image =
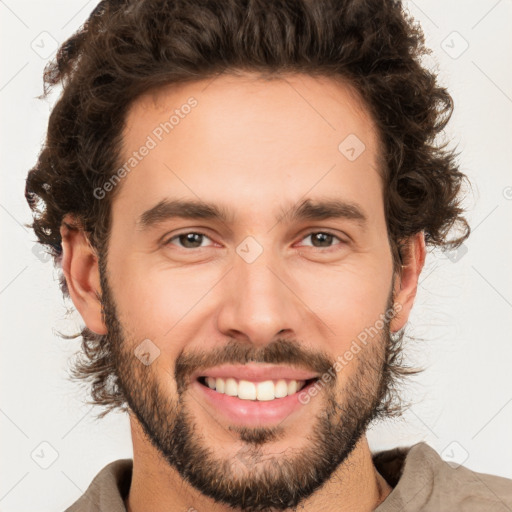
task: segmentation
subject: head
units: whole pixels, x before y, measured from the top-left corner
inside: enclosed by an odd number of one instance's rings
[[[400,412],[397,382],[409,370],[402,365],[401,346],[427,247],[456,248],[470,233],[459,202],[463,178],[452,150],[435,143],[453,111],[451,97],[420,61],[427,51],[419,28],[405,15],[399,2],[373,1],[193,2],[149,1],[101,2],[83,27],[64,43],[44,74],[48,89],[61,82],[64,89],[51,114],[45,145],[27,180],[26,197],[35,214],[33,226],[40,242],[48,247],[62,271],[62,291],[71,297],[84,320],[81,356],[76,360],[73,376],[91,381],[92,402],[109,410],[126,409],[164,459],[202,493],[225,503],[255,510],[295,506],[325,482],[348,457],[372,420]],[[312,374],[291,413],[277,419],[245,422],[217,411],[204,380],[213,367],[250,364],[286,366]],[[455,225],[462,229],[455,238],[449,236]]]

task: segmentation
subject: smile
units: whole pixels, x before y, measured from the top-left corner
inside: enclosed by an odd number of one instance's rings
[[[238,398],[242,400],[270,401],[287,397],[298,392],[315,379],[303,380],[291,380],[287,379],[271,380],[267,380],[259,382],[254,382],[247,380],[239,380],[235,378],[205,377],[203,376],[198,379],[200,383],[219,393]]]

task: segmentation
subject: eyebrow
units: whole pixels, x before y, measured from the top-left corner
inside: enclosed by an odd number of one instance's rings
[[[141,214],[137,220],[136,225],[138,230],[144,230],[155,226],[162,222],[176,218],[181,218],[193,220],[215,220],[227,224],[232,224],[235,218],[234,213],[223,206],[198,200],[183,200],[166,198]],[[288,222],[310,220],[345,219],[354,221],[364,228],[368,220],[367,216],[358,204],[338,199],[317,200],[307,199],[300,203],[293,204],[287,208],[282,207],[276,219],[277,223],[284,221]]]

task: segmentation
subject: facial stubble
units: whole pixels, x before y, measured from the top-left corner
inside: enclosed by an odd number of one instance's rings
[[[248,512],[294,509],[320,488],[347,459],[373,419],[378,415],[379,405],[388,393],[392,384],[392,373],[385,370],[387,348],[392,344],[387,316],[379,336],[374,337],[349,364],[356,365],[353,374],[342,389],[337,390],[338,376],[321,385],[320,391],[305,407],[319,411],[311,422],[303,421],[302,425],[310,424],[309,432],[303,432],[309,441],[299,453],[291,448],[276,455],[265,455],[263,448],[273,441],[286,439],[287,431],[283,426],[249,428],[231,425],[226,431],[241,447],[234,458],[217,457],[203,432],[208,429],[195,421],[189,406],[202,406],[191,395],[188,384],[191,373],[199,368],[225,363],[244,364],[250,361],[301,366],[322,375],[330,368],[334,368],[334,362],[326,353],[312,352],[287,339],[277,339],[263,347],[241,344],[234,339],[212,354],[182,351],[176,359],[174,372],[155,363],[145,366],[133,353],[140,341],[125,335],[105,272],[100,272],[103,294],[102,299],[104,319],[108,329],[107,339],[116,371],[115,383],[122,391],[129,407],[148,439],[171,467],[175,468],[181,477],[201,493],[217,502]],[[173,376],[176,380],[176,396],[170,396],[168,382]],[[392,293],[388,296],[387,312],[393,307]],[[219,422],[212,417],[211,424],[221,429]]]

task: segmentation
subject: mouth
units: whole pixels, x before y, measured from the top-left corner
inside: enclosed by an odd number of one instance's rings
[[[192,392],[210,413],[214,417],[220,417],[231,425],[250,426],[260,426],[281,423],[288,418],[287,422],[305,421],[311,410],[303,396],[322,377],[317,373],[304,368],[255,363],[251,362],[243,365],[225,365],[201,369],[191,376]]]
[[[284,399],[289,396],[296,395],[302,390],[318,381],[318,377],[304,380],[284,379],[257,381],[258,382],[230,377],[226,378],[205,376],[201,376],[196,379],[201,385],[217,393],[247,401],[257,401],[266,402]]]

